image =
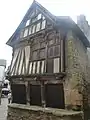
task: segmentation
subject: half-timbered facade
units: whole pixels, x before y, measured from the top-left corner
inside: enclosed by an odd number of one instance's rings
[[[79,103],[76,99],[69,101],[68,98],[70,99],[71,90],[72,82],[68,81],[69,77],[69,72],[73,81],[73,75],[72,71],[74,71],[71,66],[74,59],[71,61],[72,57],[76,51],[80,51],[76,48],[75,52],[71,47],[75,48],[72,44],[72,40],[75,42],[77,41],[73,40],[73,39],[77,39],[83,47],[86,51],[86,48],[90,46],[88,41],[85,36],[76,24],[68,17],[57,17],[53,15],[47,10],[38,3],[34,1],[24,17],[18,28],[17,28],[15,32],[8,41],[7,44],[11,46],[12,46],[13,50],[12,59],[9,74],[9,79],[11,82],[12,93],[13,99],[12,103],[18,103],[25,104],[42,106],[46,107],[65,108],[66,105],[81,105],[80,100],[81,102],[80,96],[76,89],[75,93],[76,97],[78,94]],[[68,40],[69,38],[71,42]],[[74,43],[75,46],[76,44],[77,43]],[[72,95],[74,94],[73,92]]]

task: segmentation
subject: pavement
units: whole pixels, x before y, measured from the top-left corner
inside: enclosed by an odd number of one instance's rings
[[[7,108],[8,103],[8,99],[7,98],[3,98],[1,99],[0,112],[0,120],[7,120],[7,112],[8,106]]]

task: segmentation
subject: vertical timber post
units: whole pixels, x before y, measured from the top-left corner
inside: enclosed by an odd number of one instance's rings
[[[30,105],[30,88],[29,90],[30,86],[28,80],[26,83],[25,81],[26,91],[26,104],[29,105]]]
[[[42,108],[43,106],[45,109],[46,104],[45,99],[44,95],[45,97],[44,93],[45,95],[44,88],[44,81],[42,81],[41,84],[41,96]]]
[[[65,71],[64,70],[64,57],[63,44],[63,37],[61,37],[61,72]],[[60,33],[59,32],[59,34],[60,34]]]

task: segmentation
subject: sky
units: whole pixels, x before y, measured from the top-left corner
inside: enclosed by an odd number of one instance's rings
[[[10,37],[14,32],[18,26],[28,9],[33,1],[34,0],[0,0],[0,59],[6,59],[7,61],[7,66],[11,64],[10,63],[12,58],[12,48],[6,45],[6,43]],[[84,14],[90,25],[90,14],[89,16],[90,7],[89,0],[36,0],[41,4],[53,14],[59,16],[71,16],[71,17],[76,23],[76,17],[81,14]]]

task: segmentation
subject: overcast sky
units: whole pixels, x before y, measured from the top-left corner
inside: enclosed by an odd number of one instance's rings
[[[7,65],[9,65],[12,57],[12,48],[8,46],[5,44],[6,42],[10,37],[18,26],[26,12],[30,6],[33,1],[34,0],[0,0],[0,59],[6,59],[7,61]],[[74,21],[76,21],[76,16],[81,14],[85,14],[90,24],[90,17],[89,13],[90,11],[90,7],[89,0],[36,0],[40,3],[52,13],[52,14],[60,16],[60,15],[62,16],[66,15],[67,16],[71,16]]]

